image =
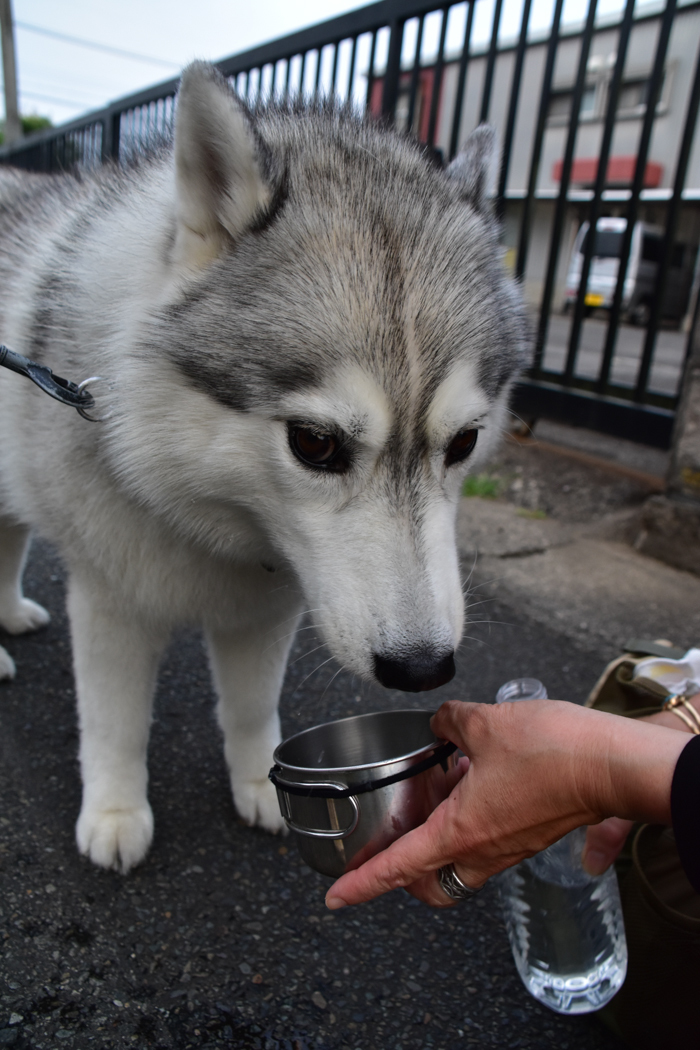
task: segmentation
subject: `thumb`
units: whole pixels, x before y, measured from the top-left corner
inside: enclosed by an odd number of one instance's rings
[[[582,865],[589,874],[595,876],[601,875],[616,859],[623,847],[627,837],[633,825],[633,821],[612,817],[603,821],[599,824],[588,827],[584,849],[582,855]]]

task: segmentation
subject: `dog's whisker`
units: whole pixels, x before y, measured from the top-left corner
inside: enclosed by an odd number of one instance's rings
[[[331,655],[328,659],[324,661],[312,670],[295,689],[292,695],[292,700],[296,697],[299,691],[312,675],[316,674],[321,668],[334,659],[335,658]]]
[[[313,653],[325,648],[325,643],[321,643],[321,644],[302,654],[289,663],[287,667],[292,667],[302,660],[313,654]]]
[[[293,631],[275,638],[272,642],[263,649],[261,655],[267,652],[283,641],[291,637],[294,637],[303,630],[311,630],[315,628],[312,625],[311,627],[301,628],[297,631]],[[309,654],[304,654],[291,663],[296,663],[298,659],[302,659],[304,655],[308,655]],[[315,648],[322,648],[325,643],[320,643],[322,644]],[[316,651],[314,648],[311,652]]]
[[[324,689],[321,698],[322,701],[327,691],[330,687],[339,674],[346,669],[345,665],[341,665],[332,677]]]
[[[317,625],[314,624],[303,627],[297,628],[294,630],[286,633],[282,635],[276,636],[270,644],[262,652],[266,652],[276,644],[290,637],[294,637],[303,632],[304,631],[316,630],[317,628],[321,629],[329,625],[321,624]]]
[[[300,618],[301,616],[314,614],[312,613],[323,611],[320,607],[316,609],[304,610],[300,613],[296,613],[278,622],[275,629],[283,626],[293,620]]]
[[[516,626],[514,623],[507,621],[502,621],[489,619],[477,620],[470,620],[468,621],[470,626],[474,625],[485,624],[492,626],[507,626],[511,627]]]
[[[506,413],[515,419],[522,424],[530,436],[534,436],[534,432],[531,426],[517,413],[511,409],[508,409]]]
[[[468,615],[472,609],[477,608],[482,605],[494,602],[497,599],[493,598],[488,598],[473,602],[469,602],[465,604],[465,614]]]
[[[472,565],[467,577],[466,584],[468,585],[471,580],[476,567],[477,562],[478,558],[478,551],[475,550],[473,558]]]

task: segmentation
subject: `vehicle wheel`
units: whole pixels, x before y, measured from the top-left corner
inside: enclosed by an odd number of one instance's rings
[[[649,323],[651,312],[650,305],[647,301],[643,301],[636,304],[636,305],[629,313],[631,323],[641,327],[646,327]]]

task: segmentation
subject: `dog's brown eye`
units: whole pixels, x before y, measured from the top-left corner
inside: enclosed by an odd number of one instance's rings
[[[471,453],[476,445],[478,434],[478,429],[465,429],[457,434],[449,446],[446,453],[445,463],[448,467],[467,458]]]
[[[292,451],[305,465],[320,469],[336,472],[342,472],[348,468],[348,458],[344,451],[338,436],[328,433],[320,432],[310,428],[291,424],[289,428],[289,440]]]

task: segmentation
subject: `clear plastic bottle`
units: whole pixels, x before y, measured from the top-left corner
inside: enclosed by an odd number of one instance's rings
[[[617,878],[613,867],[597,878],[584,871],[581,861],[586,829],[579,827],[545,850],[496,876],[508,934],[516,966],[526,988],[538,1000],[560,1014],[581,1014],[601,1009],[614,995],[624,982],[627,966],[627,950]],[[503,685],[497,695],[497,702],[546,698],[545,686],[533,679],[520,679]]]

